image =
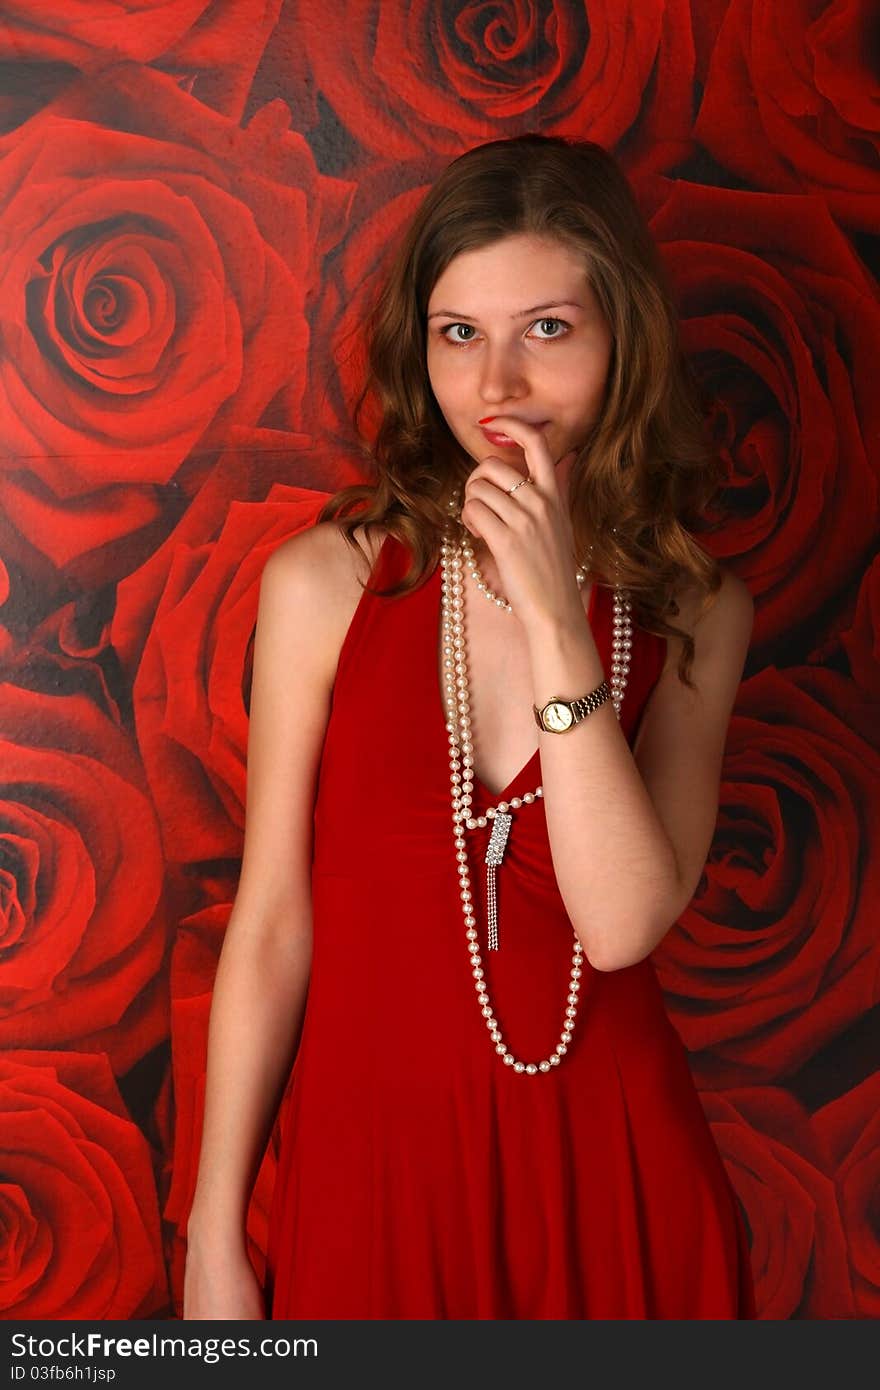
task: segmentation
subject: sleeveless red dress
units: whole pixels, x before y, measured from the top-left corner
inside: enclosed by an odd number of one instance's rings
[[[515,1074],[495,1052],[474,990],[459,892],[452,828],[447,735],[438,674],[442,574],[439,564],[422,588],[397,600],[362,594],[341,650],[320,770],[315,811],[312,973],[283,1132],[269,1228],[266,1281],[267,1316],[278,1319],[719,1319],[756,1317],[748,1242],[738,1204],[697,1094],[682,1042],[667,1016],[650,957],[628,968],[599,973],[584,958],[578,1012],[568,1052],[549,1073]],[[557,1046],[571,966],[573,932],[555,879],[542,801],[517,810],[497,878],[500,951],[485,951],[485,831],[470,831],[471,875],[486,982],[506,1043],[516,1056],[538,1062]],[[632,747],[640,716],[663,665],[666,642],[634,625],[631,664],[622,710],[622,727]],[[612,593],[595,584],[588,615],[606,671],[611,669]],[[497,797],[474,778],[474,814],[541,783],[538,751]],[[381,585],[406,571],[407,550],[389,535],[380,550],[373,579]]]

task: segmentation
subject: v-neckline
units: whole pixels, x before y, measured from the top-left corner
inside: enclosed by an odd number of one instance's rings
[[[446,733],[446,722],[444,693],[439,683],[439,657],[442,621],[442,566],[438,563],[433,577],[437,600],[434,606],[433,641],[433,686],[435,690],[435,702],[438,706],[443,728]],[[514,788],[526,775],[540,758],[540,738],[538,744],[529,758],[498,792],[493,792],[478,773],[476,767],[472,766],[474,784],[484,795],[489,806],[508,799]],[[584,621],[592,625],[595,612],[598,587],[593,579]]]

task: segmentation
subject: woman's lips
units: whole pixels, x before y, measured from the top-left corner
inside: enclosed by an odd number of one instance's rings
[[[517,447],[522,448],[523,446],[509,436],[503,433],[494,432],[482,425],[481,430],[488,442],[498,446]],[[548,422],[545,421],[536,423],[535,428],[543,428]]]

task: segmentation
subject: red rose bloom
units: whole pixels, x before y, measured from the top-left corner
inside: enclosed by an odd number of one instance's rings
[[[450,157],[482,141],[539,127],[543,134],[579,135],[610,147],[631,135],[621,156],[630,168],[663,169],[681,160],[691,149],[693,46],[688,0],[594,0],[582,7],[559,0],[540,6],[465,4],[442,8],[419,0],[405,8],[385,0],[346,0],[320,16],[313,5],[291,0],[266,48],[266,61],[283,94],[299,108],[314,88],[361,144],[390,162],[411,159],[428,151]],[[318,122],[314,97],[303,127]]]
[[[769,667],[742,685],[729,731],[723,769],[718,821],[703,880],[690,906],[652,955],[670,1015],[687,1048],[702,1086],[725,1086],[791,1074],[880,1000],[875,943],[880,884],[880,859],[870,851],[880,837],[876,788],[880,783],[880,754],[858,731],[872,714],[854,686],[838,674],[805,667],[783,673]]]
[[[832,1158],[842,1218],[849,1235],[850,1267],[858,1318],[880,1318],[880,1227],[877,1220],[877,1194],[880,1189],[880,1072],[875,1072],[850,1090],[824,1106],[814,1117],[815,1130]]]
[[[202,450],[223,445],[232,426],[256,424],[283,387],[285,413],[298,412],[306,384],[308,333],[305,299],[324,251],[338,237],[348,187],[320,177],[304,139],[288,130],[289,112],[279,103],[259,114],[245,132],[192,101],[168,78],[128,64],[102,72],[99,83],[80,82],[54,105],[0,143],[0,327],[5,349],[0,362],[0,503],[34,547],[62,566],[157,519],[156,484],[169,482],[197,440]]]
[[[366,378],[366,360],[363,322],[376,281],[389,248],[397,245],[405,227],[426,195],[427,185],[420,185],[389,198],[386,175],[375,177],[367,170],[359,186],[352,231],[327,267],[315,313],[313,361],[318,377],[329,385],[317,395],[314,428],[320,438],[341,440],[343,449],[351,444],[353,412]],[[374,392],[369,393],[362,410],[362,426],[367,437],[375,437],[382,416]],[[364,479],[362,464],[356,476],[347,477],[335,486]]]
[[[840,639],[854,680],[866,697],[873,700],[875,711],[880,697],[880,556],[867,569],[859,591],[851,623],[843,628]],[[874,746],[880,746],[880,727],[874,726]],[[868,737],[872,729],[868,726]]]
[[[880,394],[876,389],[874,364],[880,333],[880,306],[874,285],[820,198],[785,198],[657,179],[646,182],[640,191],[674,286],[682,320],[683,344],[715,405],[714,438],[729,466],[720,508],[723,530],[705,542],[722,562],[732,558],[757,601],[753,646],[759,649],[780,639],[805,641],[816,610],[854,582],[876,545],[876,519],[880,496],[880,457],[871,442],[880,436]]]
[[[700,1095],[703,1107],[750,1230],[750,1257],[760,1318],[769,1320],[850,1318],[857,1316],[842,1219],[833,1176],[833,1161],[821,1134],[800,1101],[780,1087],[756,1086]]]
[[[29,65],[34,72],[38,63],[65,64],[88,71],[94,69],[103,55],[154,64],[175,76],[203,102],[237,119],[240,115],[254,71],[278,15],[282,0],[249,0],[244,4],[219,0],[146,0],[77,0],[77,4],[34,4],[32,0],[5,0],[0,28],[0,59]],[[27,114],[26,97],[20,103],[22,120]]]
[[[146,1318],[161,1315],[168,1302],[155,1187],[147,1141],[126,1113],[105,1057],[62,1053],[25,1051],[0,1059],[0,1226],[3,1230],[4,1260],[0,1315],[18,1320]]]
[[[51,1046],[75,1042],[81,1051],[106,1051],[117,1071],[126,1070],[167,1034],[167,1008],[154,984],[164,955],[167,927],[163,897],[164,866],[155,814],[143,784],[143,771],[130,740],[84,696],[44,693],[8,683],[0,686],[5,732],[0,743],[3,907],[0,913],[0,1046]]]
[[[165,853],[169,862],[184,863],[240,856],[242,846],[247,728],[245,697],[262,568],[276,544],[311,523],[326,495],[278,485],[263,504],[231,503],[220,536],[184,528],[179,538],[171,538],[161,574],[166,584],[154,603],[151,627],[132,689],[138,741],[162,829]],[[113,627],[122,640],[142,619],[144,600],[141,576],[121,586]]]
[[[756,187],[785,192],[820,192],[839,220],[875,233],[880,212],[880,128],[876,66],[877,16],[875,0],[745,0],[732,0],[716,42],[694,133],[718,160]]]

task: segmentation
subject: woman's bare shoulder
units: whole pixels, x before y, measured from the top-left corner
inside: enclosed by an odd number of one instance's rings
[[[358,579],[367,581],[387,533],[384,528],[358,526],[353,533],[358,548],[353,549],[346,539],[340,523],[332,519],[306,527],[278,545],[272,555],[273,567],[296,571],[301,583],[312,580],[317,588],[333,595],[359,589]]]
[[[692,585],[679,589],[675,596],[679,612],[668,620],[691,636],[704,652],[711,645],[729,640],[738,645],[743,634],[751,632],[754,608],[754,603],[747,585],[730,567],[718,564],[722,584],[704,607],[704,592]],[[664,669],[677,668],[682,642],[681,637],[669,635],[666,640],[667,648]]]
[[[671,621],[691,635],[703,656],[722,645],[736,651],[747,649],[752,631],[754,615],[754,601],[747,585],[730,567],[719,565],[721,585],[704,607],[702,592],[689,591],[679,599],[679,614]],[[668,637],[666,666],[676,666],[682,642],[678,637]]]
[[[704,599],[705,591],[692,583],[678,588],[675,593],[675,600],[678,606],[678,613],[674,619],[676,625],[683,627],[693,636],[698,632],[719,607],[724,611],[741,609],[750,605],[751,597],[747,585],[730,567],[719,563],[717,566],[721,582],[719,588],[706,603]]]
[[[376,525],[369,527],[357,526],[352,534],[364,557],[364,562],[360,562],[346,541],[341,528],[335,522],[331,522],[337,533],[337,541],[356,564],[356,575],[365,580],[369,579],[384,541],[389,533],[386,528]]]
[[[686,594],[681,605],[681,616],[688,631],[694,636],[704,634],[722,634],[731,623],[737,627],[749,619],[753,611],[753,601],[748,587],[732,568],[719,564],[720,585],[703,610],[702,595],[692,592]]]
[[[338,522],[331,519],[303,529],[279,544],[267,563],[280,578],[283,593],[289,597],[289,611],[299,627],[306,625],[314,650],[320,650],[329,676],[335,673],[339,652],[363,591],[362,584],[367,583],[386,534],[383,528],[357,528],[354,534],[356,550],[347,542]]]
[[[313,529],[322,531],[319,543],[326,552],[328,569],[332,569],[338,592],[346,597],[355,596],[355,604],[362,591],[361,584],[369,581],[383,543],[388,533],[385,528],[377,526],[357,526],[352,533],[357,549],[353,548],[345,537],[342,527],[337,521],[331,520],[320,524]]]

